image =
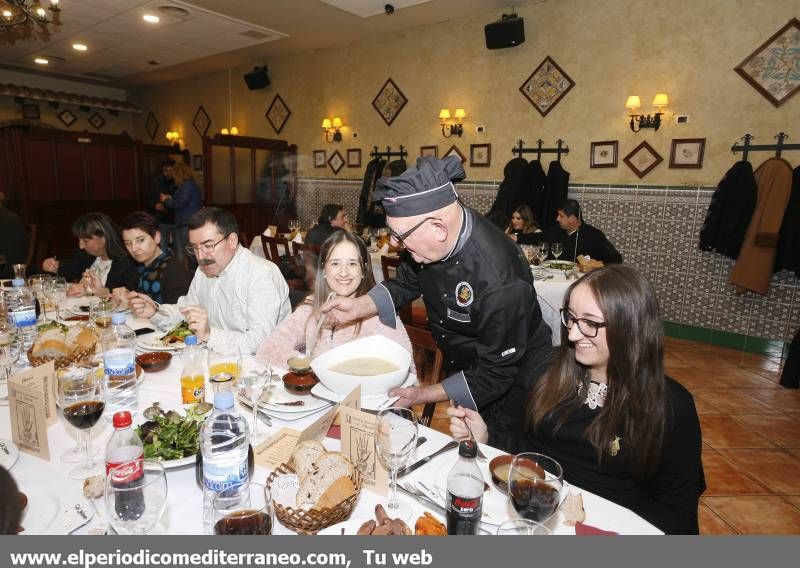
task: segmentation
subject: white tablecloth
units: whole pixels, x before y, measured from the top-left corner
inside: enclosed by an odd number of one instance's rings
[[[59,455],[74,444],[75,432],[60,420],[48,429],[51,459],[49,463],[22,452],[11,472],[21,489],[32,501],[37,498],[36,491],[44,487],[66,500],[81,493],[81,482],[69,479],[67,474],[72,465],[59,463]],[[194,465],[168,470],[168,505],[162,520],[153,532],[157,534],[202,534],[202,493],[195,481]],[[625,534],[662,534],[657,529],[630,511],[584,490],[574,487],[571,491],[582,493],[587,516],[586,524]],[[171,365],[164,371],[146,375],[139,392],[140,410],[150,406],[153,401],[161,401],[163,409],[179,408],[180,400],[179,378],[181,367],[179,357],[173,357]],[[380,502],[385,503],[387,499],[364,489],[351,519],[365,519],[372,517],[375,505]],[[440,448],[449,440],[448,436],[428,428],[422,428],[420,433],[429,440],[417,449],[414,461]],[[404,481],[419,479],[431,481],[440,474],[446,459],[452,460],[453,453],[433,460],[404,479]],[[103,449],[112,432],[112,427],[102,418],[92,433],[92,440]],[[273,418],[273,426],[268,428],[262,423],[259,427],[274,432],[285,426],[301,430],[319,416],[314,416],[286,424]],[[11,439],[10,419],[8,406],[1,406],[0,411],[0,438]],[[90,522],[76,532],[83,534],[90,528],[103,526],[104,504],[102,500],[95,500],[98,512]],[[557,514],[549,524],[556,533],[574,534],[574,529],[562,524]],[[401,494],[401,498],[413,505],[415,519],[426,510],[421,504]],[[254,479],[264,483],[270,471],[256,465]],[[327,439],[323,442],[330,450],[339,450],[340,440]],[[134,318],[127,322],[133,328],[144,327],[147,322]],[[294,534],[276,521],[275,534]],[[490,458],[502,452],[484,445],[483,450]]]
[[[543,320],[550,326],[552,335],[552,345],[556,346],[560,345],[561,331],[561,327],[560,310],[563,306],[563,300],[567,289],[575,280],[567,280],[562,276],[558,276],[554,275],[553,278],[545,280],[534,278],[534,285],[541,311]]]

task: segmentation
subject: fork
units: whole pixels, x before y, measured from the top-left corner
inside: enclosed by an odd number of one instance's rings
[[[476,445],[477,449],[477,453],[478,459],[485,460],[489,459],[485,455],[480,448],[480,446],[476,440],[472,431],[465,417],[461,419],[469,433],[470,438]],[[457,406],[454,401],[450,398],[450,403],[454,408]]]

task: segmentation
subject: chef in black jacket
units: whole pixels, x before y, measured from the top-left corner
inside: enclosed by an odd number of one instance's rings
[[[551,355],[550,329],[542,320],[529,265],[518,247],[484,217],[460,203],[453,183],[465,178],[464,170],[458,157],[439,158],[418,158],[417,165],[398,176],[379,180],[375,195],[383,201],[393,245],[404,244],[414,261],[400,264],[395,278],[376,285],[367,295],[357,298],[338,298],[322,309],[333,314],[338,322],[348,322],[377,314],[383,323],[390,326],[402,325],[396,317],[396,309],[421,296],[425,302],[431,332],[452,367],[459,370],[436,385],[392,389],[389,395],[401,397],[397,404],[407,406],[451,400],[457,404],[479,410],[496,431],[517,431],[525,425],[513,421],[528,397],[529,385],[545,368]]]

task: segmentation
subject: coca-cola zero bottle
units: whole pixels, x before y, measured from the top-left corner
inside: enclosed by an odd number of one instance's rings
[[[470,440],[459,443],[459,459],[448,474],[447,483],[447,490],[446,513],[448,535],[472,535],[477,534],[482,514],[482,503],[484,488],[484,481],[476,461],[478,447],[475,441]]]

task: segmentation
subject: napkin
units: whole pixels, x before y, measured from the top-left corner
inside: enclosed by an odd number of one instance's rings
[[[270,237],[274,236],[271,225],[263,231],[263,235],[269,237]]]
[[[385,244],[379,249],[379,253],[382,255],[386,255],[389,251],[389,243]]]
[[[294,242],[301,244],[303,243],[303,239],[301,233],[298,231],[294,238],[291,240]]]
[[[580,536],[603,535],[618,535],[619,533],[612,531],[608,531],[579,522],[575,526],[575,531],[576,535]]]

